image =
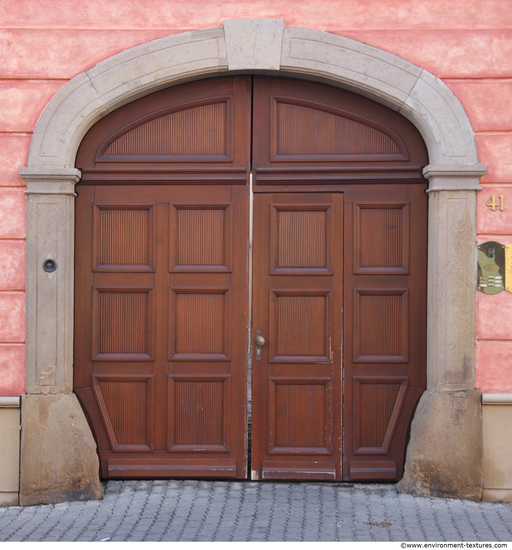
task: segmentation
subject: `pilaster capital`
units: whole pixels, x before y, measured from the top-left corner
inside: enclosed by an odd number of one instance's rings
[[[27,188],[25,193],[29,195],[33,194],[42,195],[75,195],[75,185],[80,181],[81,175],[80,169],[72,168],[59,169],[57,168],[43,168],[33,167],[31,168],[21,168],[19,171],[20,176],[27,182]]]
[[[481,188],[479,184],[479,178],[486,174],[487,166],[482,164],[473,164],[469,165],[465,164],[432,164],[426,166],[423,170],[424,177],[429,180],[429,186],[428,193],[436,191],[479,191]]]

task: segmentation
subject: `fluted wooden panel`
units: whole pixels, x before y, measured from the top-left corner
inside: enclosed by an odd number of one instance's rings
[[[225,249],[225,223],[226,209],[177,209],[178,217],[178,226],[177,265],[204,266],[218,266],[225,265],[226,260]]]
[[[361,384],[359,391],[361,392],[360,401],[361,405],[359,410],[361,431],[360,438],[360,443],[361,447],[383,447],[384,440],[401,386],[400,384]]]
[[[274,131],[277,135],[277,155],[307,156],[312,155],[369,155],[373,154],[390,155],[401,154],[400,147],[387,134],[367,125],[352,119],[312,106],[288,103],[279,101],[276,106],[276,121],[277,127]]]
[[[147,391],[147,381],[114,381],[100,380],[99,387],[108,417],[106,421],[110,423],[117,445],[146,445],[148,440],[147,427],[148,414]]]
[[[174,445],[224,445],[224,381],[177,381],[175,385],[175,409],[174,424],[175,428]]]
[[[100,292],[99,297],[99,335],[99,354],[148,354],[148,293],[124,292]]]
[[[278,356],[329,356],[326,342],[327,334],[327,313],[328,309],[327,296],[294,296],[278,295],[276,308],[277,340],[276,350]]]
[[[225,353],[224,342],[224,335],[226,327],[224,327],[225,309],[225,294],[187,293],[178,293],[175,300],[176,307],[175,316],[176,321],[175,333],[176,337],[175,352],[179,354],[221,354]]]
[[[322,384],[308,384],[278,383],[275,388],[275,424],[276,428],[275,447],[311,447],[322,448],[326,447],[326,386]]]
[[[407,360],[407,298],[408,294],[406,290],[391,291],[389,290],[375,291],[357,290],[355,295],[356,301],[354,330],[356,359],[381,360],[391,359],[402,360]]]
[[[405,431],[403,425],[398,435],[396,431],[409,386],[409,377],[377,376],[363,376],[354,378],[353,431],[354,455],[384,455],[388,453],[396,435],[399,439],[404,437]]]
[[[228,154],[228,138],[227,134],[228,126],[228,101],[202,105],[176,111],[143,123],[119,137],[108,146],[103,154],[104,157],[121,155],[150,156],[219,156]]]
[[[293,267],[292,268],[326,267],[326,211],[278,211],[278,232],[277,239],[278,245],[276,267],[281,268]]]
[[[96,209],[94,216],[98,217],[94,238],[96,254],[96,267],[107,268],[111,266],[149,266],[152,262],[152,252],[151,247],[152,231],[150,215],[151,210],[147,208],[143,209],[119,208],[104,208]]]
[[[401,350],[401,297],[395,296],[363,296],[360,298],[361,314],[361,345],[360,350],[363,355],[398,355]]]
[[[355,219],[355,271],[378,272],[404,272],[408,270],[409,258],[409,229],[408,204],[390,205],[384,205],[356,204]]]

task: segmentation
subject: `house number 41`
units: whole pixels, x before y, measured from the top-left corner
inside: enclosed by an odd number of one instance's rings
[[[496,211],[498,207],[498,204],[496,200],[496,196],[493,194],[488,200],[486,204],[486,206],[491,208],[492,211]],[[500,212],[505,210],[504,199],[504,195],[500,195],[498,196],[499,202],[499,208]]]

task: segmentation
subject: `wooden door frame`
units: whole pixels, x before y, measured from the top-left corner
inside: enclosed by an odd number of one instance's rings
[[[36,492],[40,503],[77,498],[98,498],[98,484],[94,474],[95,449],[90,430],[72,391],[73,347],[74,215],[75,184],[80,180],[80,171],[74,168],[77,149],[88,128],[109,112],[140,97],[183,82],[227,74],[261,72],[321,81],[362,94],[401,113],[418,128],[427,146],[430,163],[422,172],[429,181],[428,388],[421,400],[413,422],[405,475],[400,485],[403,491],[480,499],[482,483],[482,441],[480,392],[474,389],[475,325],[476,299],[474,253],[476,238],[476,193],[486,166],[479,164],[473,130],[462,105],[446,85],[430,73],[397,56],[350,39],[321,31],[286,27],[281,19],[225,21],[222,28],[173,35],[123,51],[70,80],[52,99],[41,116],[32,137],[27,167],[19,171],[27,183],[27,261],[26,394],[23,398],[21,477],[21,503],[29,503]],[[73,419],[83,437],[71,450],[65,445],[71,436],[49,416],[42,427],[39,413],[47,408],[49,401],[62,403],[64,414]],[[44,428],[47,444],[56,454],[53,466],[43,465],[36,433]],[[52,275],[42,271],[42,262],[49,257],[57,260],[57,269]],[[464,399],[464,407],[453,406],[454,399]],[[431,445],[431,441],[446,441],[444,445]],[[58,453],[66,447],[66,460]],[[462,465],[458,459],[468,457]]]

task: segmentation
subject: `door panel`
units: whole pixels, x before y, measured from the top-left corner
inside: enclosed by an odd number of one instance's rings
[[[407,436],[413,410],[426,385],[426,234],[426,184],[385,185],[386,201],[375,189],[352,186],[345,196],[345,281],[344,366],[344,463],[345,479],[356,480],[387,479],[394,480],[402,477]]]
[[[254,264],[253,333],[259,330],[266,341],[260,361],[253,360],[253,430],[252,479],[341,479],[341,351],[343,198],[341,194],[259,194],[254,197]]]
[[[90,379],[94,399],[89,405],[98,410],[101,425],[95,425],[96,432],[105,433],[98,440],[103,476],[115,475],[124,467],[129,468],[123,475],[154,476],[154,459],[161,470],[164,465],[185,467],[189,459],[204,456],[207,462],[195,464],[194,475],[216,476],[216,459],[232,458],[235,466],[230,475],[245,477],[246,453],[245,437],[247,320],[246,315],[247,277],[242,261],[231,267],[231,256],[247,257],[247,191],[242,187],[233,193],[223,188],[188,186],[186,205],[174,201],[174,195],[180,196],[180,187],[167,187],[167,203],[151,203],[151,187],[146,189],[145,198],[151,204],[142,208],[139,202],[105,203],[99,190],[96,203],[90,195],[87,205],[83,199],[78,202],[79,218],[89,215],[102,231],[93,233],[85,247],[93,251],[89,260],[92,274],[77,280],[77,294],[87,294],[86,283],[90,280],[91,303],[84,312],[77,309],[77,340],[86,340],[91,333],[90,348],[82,346],[82,357],[76,357],[84,386],[75,389],[80,397],[86,389],[85,378]],[[94,219],[94,212],[105,212],[117,222]],[[235,224],[229,212],[237,212]],[[114,458],[117,467],[110,469]],[[80,235],[77,244],[81,250]]]
[[[278,77],[254,76],[253,121],[253,167],[262,177],[257,179],[263,184],[271,169],[284,172],[289,168],[295,169],[296,178],[293,183],[295,187],[304,181],[304,175],[310,167],[321,168],[314,174],[309,174],[310,184],[317,185],[323,178],[321,169],[339,167],[379,168],[382,176],[387,167],[425,166],[427,159],[425,146],[419,133],[410,122],[397,113],[375,102],[345,90],[314,82]]]

